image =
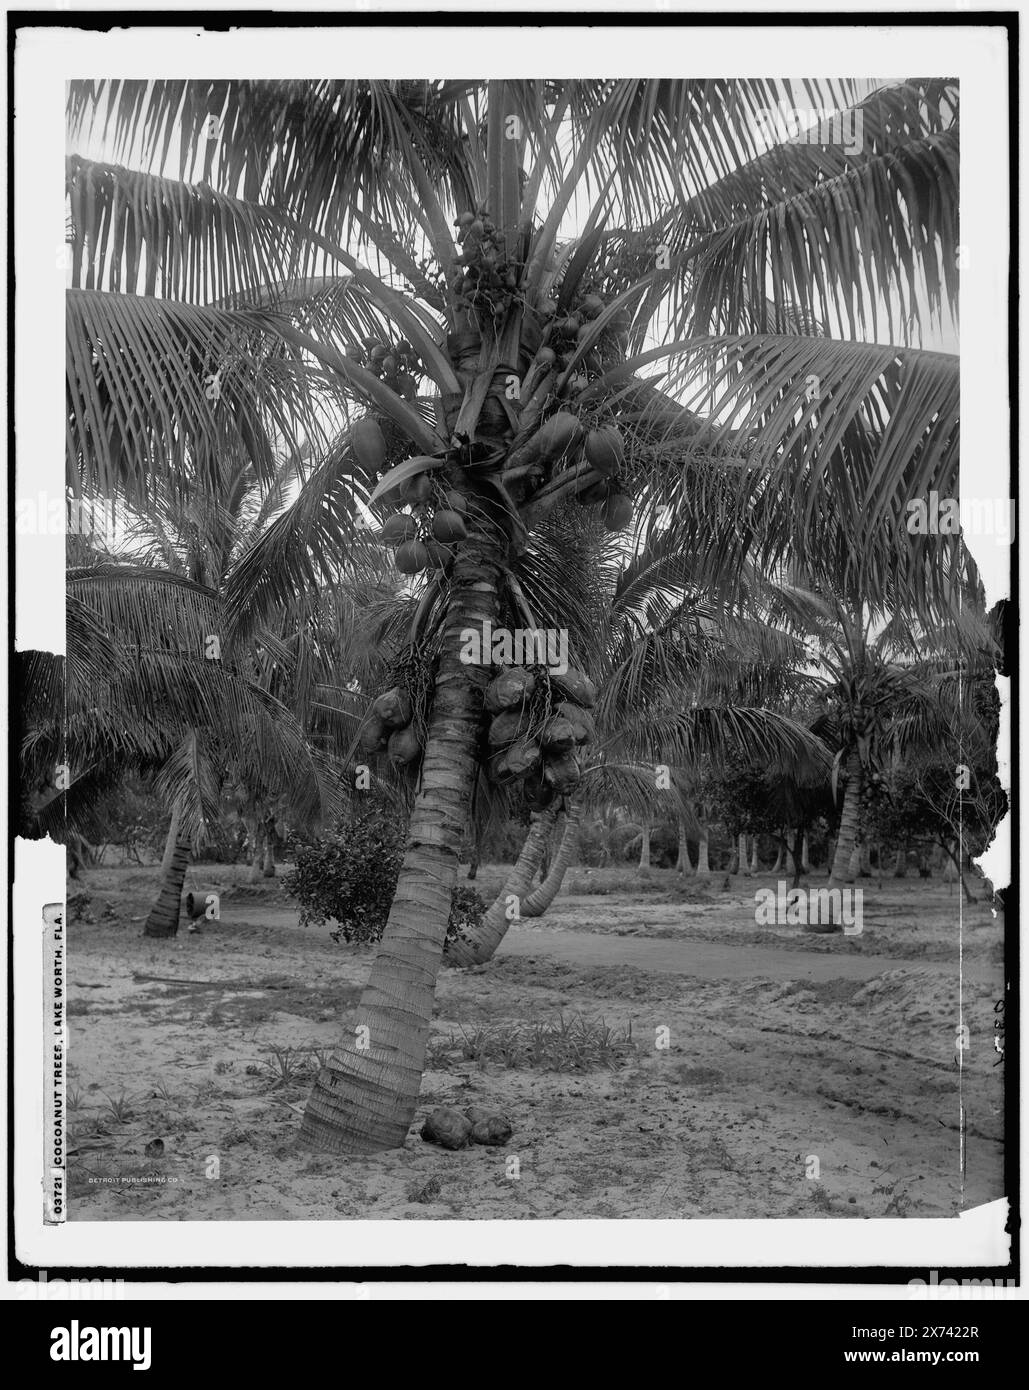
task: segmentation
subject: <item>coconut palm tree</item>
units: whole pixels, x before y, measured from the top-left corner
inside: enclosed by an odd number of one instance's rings
[[[24,715],[23,768],[29,783],[43,781],[56,765],[66,772],[36,811],[37,830],[85,828],[92,806],[113,781],[132,768],[154,776],[156,790],[171,812],[159,894],[143,930],[149,936],[170,936],[176,933],[185,868],[196,841],[219,814],[219,789],[229,769],[268,795],[272,787],[285,796],[299,821],[316,821],[334,806],[327,758],[312,748],[300,723],[246,658],[225,647],[216,661],[207,655],[211,636],[226,630],[217,592],[180,574],[109,556],[67,570],[67,660],[35,652],[30,682],[36,698]]]
[[[955,724],[970,728],[968,703],[975,688],[974,677],[988,670],[991,680],[999,652],[992,627],[982,607],[982,591],[970,559],[962,553],[963,571],[951,574],[950,607],[934,604],[917,613],[901,606],[909,597],[903,588],[892,612],[877,605],[857,606],[857,599],[827,590],[817,593],[793,585],[776,588],[776,606],[781,622],[796,621],[817,639],[819,672],[811,681],[819,690],[821,712],[811,726],[835,751],[832,787],[841,812],[829,877],[834,884],[852,883],[859,872],[863,801],[875,786],[886,784],[890,765],[907,752],[950,744]]]
[[[106,131],[111,154],[143,168],[78,160],[68,166],[74,253],[68,311],[69,448],[78,485],[143,498],[174,481],[183,461],[232,444],[268,483],[283,450],[323,457],[339,417],[358,401],[371,416],[279,528],[275,566],[258,544],[235,597],[238,621],[256,624],[286,594],[308,589],[330,550],[350,542],[363,486],[375,505],[405,487],[415,503],[460,514],[441,529],[460,543],[441,563],[415,534],[396,557],[408,571],[434,564],[425,605],[442,609],[409,843],[393,906],[358,1012],[359,1026],[322,1070],[304,1118],[304,1141],[334,1152],[370,1152],[403,1143],[416,1105],[460,839],[479,772],[481,712],[490,670],[461,661],[462,633],[501,617],[516,566],[545,517],[578,496],[596,500],[611,527],[670,515],[677,542],[715,570],[779,559],[792,547],[819,554],[825,514],[845,519],[873,574],[887,572],[881,527],[924,482],[945,490],[956,472],[957,364],[917,348],[920,319],[956,293],[957,85],[915,80],[871,91],[857,84],[719,80],[349,82],[132,82],[73,83],[68,106],[74,130]],[[831,140],[765,146],[760,115],[781,101],[861,110],[865,141],[856,155]],[[897,345],[873,342],[882,326],[900,335]],[[756,500],[760,530],[739,522]]]

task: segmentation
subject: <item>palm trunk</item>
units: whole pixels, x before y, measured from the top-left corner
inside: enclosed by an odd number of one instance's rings
[[[538,917],[543,915],[552,903],[560,888],[578,844],[579,830],[583,810],[581,806],[574,803],[568,806],[560,845],[544,882],[532,891],[521,904],[522,917]]]
[[[533,816],[530,828],[519,857],[501,892],[485,914],[479,929],[466,940],[453,941],[447,949],[446,964],[458,967],[467,967],[482,964],[491,959],[515,916],[510,912],[513,904],[520,918],[523,905],[543,856],[558,813],[556,806]]]
[[[793,866],[793,877],[792,884],[793,888],[799,887],[802,870],[802,847],[804,840],[803,832],[798,828],[795,834],[790,856]]]
[[[651,838],[651,825],[648,823],[642,826],[640,858],[637,868],[637,872],[647,872],[650,868]]]
[[[251,881],[258,881],[263,875],[263,869],[265,854],[265,843],[266,833],[263,824],[259,820],[255,827],[253,841],[253,855],[251,860],[250,877]]]
[[[245,859],[248,867],[253,867],[257,856],[257,845],[258,823],[256,817],[244,816],[243,821],[245,828]]]
[[[271,832],[266,832],[262,876],[265,878],[274,878],[276,873],[273,836]]]
[[[168,938],[177,935],[181,906],[182,889],[191,849],[190,841],[180,838],[182,816],[181,805],[177,802],[172,813],[161,869],[162,880],[159,895],[146,920],[143,932],[144,936],[155,938]]]
[[[462,663],[462,629],[482,630],[483,621],[497,621],[500,566],[495,545],[479,534],[463,544],[454,565],[450,604],[445,623],[418,792],[409,822],[407,847],[391,910],[355,1016],[355,1028],[344,1036],[317,1079],[305,1111],[300,1142],[332,1153],[372,1153],[402,1145],[415,1114],[463,833],[468,821],[478,764],[479,727],[489,666]]]
[[[777,856],[771,870],[772,874],[777,874],[782,870],[784,853],[782,839],[777,842]],[[788,836],[789,832],[787,828],[783,832],[784,836]]]
[[[758,836],[754,835],[750,863],[750,871],[751,875],[756,875],[760,870],[758,850]]]
[[[679,844],[677,864],[676,869],[678,874],[685,876],[692,875],[693,871],[689,853],[687,828],[684,823],[679,822]]]
[[[802,838],[801,861],[801,869],[804,874],[810,874],[811,870],[811,866],[809,856],[809,836],[805,833]]]
[[[749,877],[752,874],[748,864],[747,849],[747,837],[744,833],[738,836],[737,859],[737,871],[740,875]]]
[[[893,877],[905,877],[907,872],[907,854],[905,849],[896,851],[893,873]]]
[[[538,877],[541,882],[546,879],[551,867],[551,842],[549,836],[544,843],[543,851],[538,868]]]
[[[861,764],[856,748],[849,753],[846,764],[847,782],[830,877],[832,883],[853,883],[855,875],[852,861],[858,838],[860,818]]]
[[[698,841],[698,860],[696,872],[696,876],[711,876],[711,870],[709,860],[709,843],[707,829],[702,824]]]

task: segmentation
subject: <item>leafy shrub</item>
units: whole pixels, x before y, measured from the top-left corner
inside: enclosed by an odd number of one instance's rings
[[[300,903],[300,925],[321,924],[333,918],[339,926],[330,933],[335,941],[375,943],[382,935],[397,885],[403,857],[406,832],[402,820],[379,806],[351,814],[331,834],[295,847],[295,868],[281,879],[283,889]],[[454,939],[466,935],[481,923],[487,904],[475,890],[462,884],[454,887],[445,947]]]

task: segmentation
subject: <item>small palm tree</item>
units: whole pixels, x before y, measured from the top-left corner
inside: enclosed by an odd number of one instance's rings
[[[992,675],[998,652],[993,632],[981,605],[982,594],[972,574],[966,574],[955,587],[953,610],[927,614],[928,623],[901,607],[890,613],[868,607],[855,613],[853,603],[832,592],[815,593],[791,586],[777,590],[777,607],[781,621],[796,621],[817,638],[819,674],[809,681],[819,692],[821,711],[811,727],[834,749],[833,794],[842,805],[829,879],[838,885],[853,882],[858,869],[856,852],[862,830],[862,794],[868,779],[885,783],[891,761],[913,749],[946,742],[955,720],[967,723],[975,673],[986,667]]]

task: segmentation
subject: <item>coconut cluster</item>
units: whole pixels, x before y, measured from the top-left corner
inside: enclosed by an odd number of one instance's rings
[[[417,394],[417,378],[421,371],[421,360],[411,343],[402,338],[393,343],[386,343],[373,336],[367,336],[362,341],[363,347],[351,346],[346,351],[347,359],[364,368],[405,399],[414,400]]]
[[[487,735],[491,753],[488,765],[488,777],[499,785],[522,781],[525,800],[531,810],[543,810],[558,796],[572,792],[581,779],[581,749],[595,739],[595,726],[590,711],[596,700],[596,687],[583,672],[570,668],[560,676],[543,667],[508,666],[500,668],[486,690],[485,707],[489,721]]]
[[[360,743],[361,751],[368,756],[385,751],[390,761],[399,765],[413,764],[421,756],[422,744],[414,724],[415,707],[413,698],[407,688],[398,685],[382,693],[374,700],[361,734]]]
[[[604,524],[609,531],[623,530],[631,524],[633,517],[633,505],[622,471],[625,456],[622,435],[617,425],[609,424],[585,431],[578,418],[569,411],[562,410],[550,416],[537,433],[533,442],[537,461],[545,467],[560,461],[573,465],[581,460],[603,476],[577,494],[577,500],[584,505],[600,505],[603,509]]]
[[[394,512],[384,523],[380,538],[384,544],[394,547],[394,561],[400,573],[410,575],[429,569],[447,569],[453,559],[456,546],[467,537],[466,517],[468,505],[466,498],[458,490],[442,488],[435,484],[427,473],[417,475],[400,490],[400,498],[411,510]]]
[[[428,569],[446,569],[452,561],[455,547],[467,537],[467,499],[460,491],[442,487],[427,470],[430,464],[435,467],[437,460],[425,456],[426,471],[415,473],[398,491],[399,500],[411,510],[394,512],[385,522],[379,538],[383,544],[393,547],[397,569],[408,576]],[[367,416],[351,426],[351,447],[359,464],[371,475],[381,472],[386,462],[387,445],[379,424]]]
[[[486,208],[480,207],[474,211],[463,212],[455,221],[461,251],[450,264],[453,272],[450,287],[469,309],[484,310],[497,317],[506,310],[518,289],[522,266],[508,254],[503,233],[498,231]]]

